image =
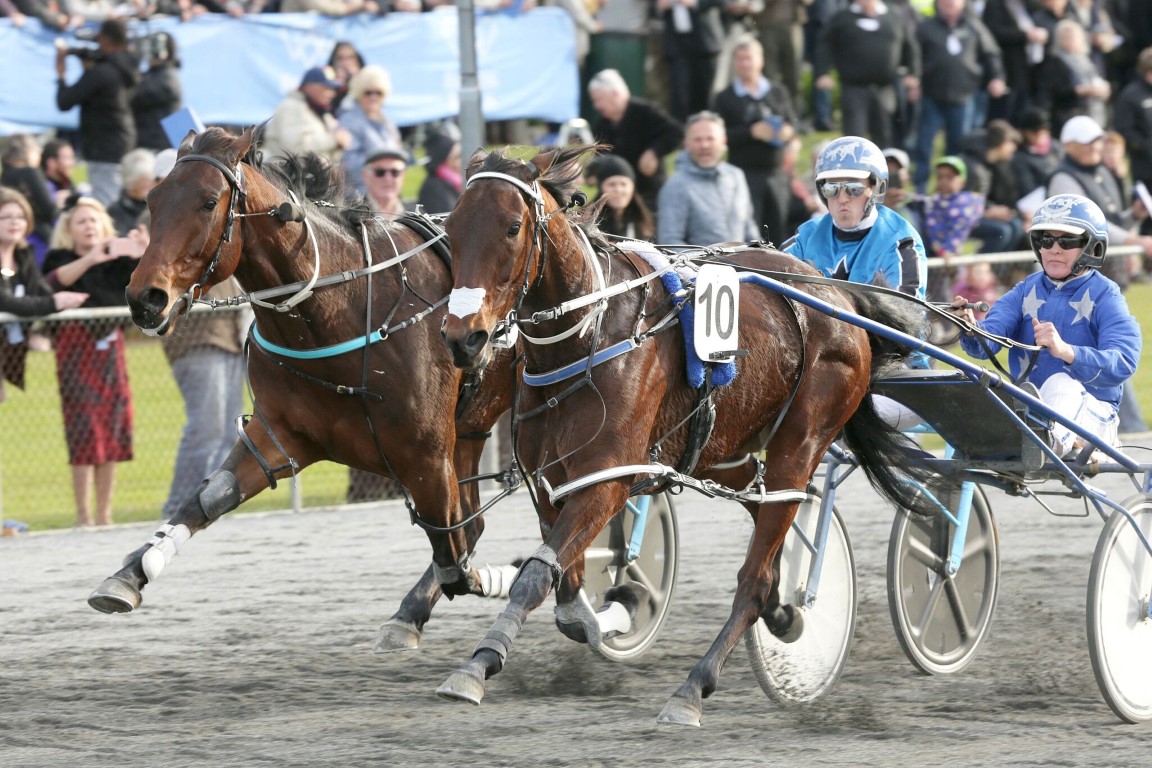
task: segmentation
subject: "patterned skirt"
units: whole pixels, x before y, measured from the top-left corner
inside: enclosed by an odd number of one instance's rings
[[[106,326],[93,328],[79,323],[66,323],[57,328],[54,341],[58,382],[62,406],[65,433],[71,465],[94,465],[132,460],[133,409],[126,363],[123,332],[118,328],[110,329]]]

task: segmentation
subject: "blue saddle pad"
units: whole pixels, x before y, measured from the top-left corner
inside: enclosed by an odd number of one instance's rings
[[[696,352],[694,344],[694,304],[689,301],[683,305],[679,318],[685,344],[686,370],[688,381],[695,389],[703,386],[705,378],[705,363]],[[721,363],[708,363],[713,366],[712,383],[715,387],[729,384],[736,376],[737,370],[734,359]],[[675,294],[683,288],[683,280],[673,269],[661,275],[662,282],[670,294]]]

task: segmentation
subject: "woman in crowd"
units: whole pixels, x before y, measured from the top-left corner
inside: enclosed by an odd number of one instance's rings
[[[58,213],[58,208],[47,181],[40,167],[42,150],[36,139],[29,134],[16,134],[11,136],[0,158],[2,169],[0,173],[0,185],[20,192],[31,206],[36,222],[33,229],[33,234],[39,242],[32,243],[43,250],[51,236],[52,226]]]
[[[463,183],[461,160],[460,132],[456,125],[447,122],[428,133],[424,143],[427,154],[428,162],[426,167],[427,175],[420,187],[418,201],[425,211],[432,213],[444,213],[452,210],[460,196]]]
[[[62,323],[55,331],[56,366],[72,475],[78,526],[111,524],[116,462],[132,460],[132,431],[133,411],[125,358],[123,334],[117,320]],[[116,238],[112,222],[103,205],[93,198],[81,197],[67,204],[54,230],[51,245],[42,267],[49,285],[56,290],[73,290],[90,294],[83,307],[123,306],[124,291],[145,245],[137,231],[130,238]],[[94,519],[90,499],[94,487],[96,503]]]
[[[0,187],[0,311],[26,317],[44,316],[60,310],[78,307],[88,298],[86,294],[69,291],[53,292],[38,270],[32,249],[27,240],[34,224],[32,209],[26,198],[14,190]],[[3,381],[7,380],[23,390],[25,359],[30,345],[26,329],[21,323],[7,323],[0,331],[0,403],[4,398]]]
[[[1088,115],[1101,125],[1108,125],[1108,103],[1111,93],[1111,85],[1100,74],[1091,57],[1091,51],[1085,30],[1075,20],[1065,19],[1056,24],[1052,53],[1047,56],[1043,65],[1039,96],[1040,104],[1051,114],[1053,126],[1062,126],[1071,116]]]
[[[598,225],[602,232],[630,239],[651,241],[655,236],[656,230],[654,218],[641,197],[636,194],[635,173],[628,161],[618,155],[604,155],[595,159],[588,170],[588,174],[595,177],[598,185],[597,201],[604,200]]]
[[[363,57],[353,44],[347,41],[337,41],[334,46],[327,65],[331,67],[336,71],[336,79],[344,85],[339,89],[333,102],[333,109],[337,111],[348,94],[351,79],[365,67],[365,61]]]
[[[362,194],[364,190],[361,174],[367,157],[377,151],[386,148],[401,148],[402,140],[398,128],[384,112],[384,105],[391,92],[391,79],[387,71],[378,66],[370,65],[360,70],[349,82],[349,99],[338,114],[339,125],[350,134],[351,138],[342,155],[346,181],[350,188]]]

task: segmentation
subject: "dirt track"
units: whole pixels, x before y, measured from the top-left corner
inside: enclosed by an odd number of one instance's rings
[[[822,766],[1054,765],[1147,766],[1152,726],[1123,726],[1102,701],[1092,674],[1085,635],[1085,593],[1092,553],[1101,525],[1097,517],[1053,519],[1036,505],[989,492],[1001,532],[1002,580],[993,630],[977,660],[959,675],[934,679],[917,674],[903,656],[888,619],[883,566],[892,514],[854,478],[842,492],[840,508],[852,538],[858,567],[860,611],[852,654],[836,691],[818,704],[788,710],[764,697],[739,647],[705,709],[702,729],[657,727],[655,717],[725,619],[750,526],[741,508],[686,494],[678,498],[681,544],[680,580],[670,620],[654,650],[628,665],[608,662],[560,636],[552,626],[550,605],[531,616],[503,673],[490,682],[481,708],[439,700],[433,692],[482,637],[501,605],[472,598],[441,603],[417,652],[380,656],[371,652],[376,630],[429,562],[427,542],[395,502],[373,509],[228,518],[187,545],[133,615],[105,616],[86,607],[87,594],[151,533],[152,526],[35,535],[0,541],[3,593],[0,597],[0,766],[361,766],[365,765],[600,766]],[[528,495],[522,491],[492,511],[479,559],[502,563],[535,547]],[[1124,498],[1130,489],[1114,479],[1100,484]],[[1060,511],[1076,512],[1076,502],[1058,501]]]

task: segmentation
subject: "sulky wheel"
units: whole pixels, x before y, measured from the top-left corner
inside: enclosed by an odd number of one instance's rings
[[[804,607],[803,597],[808,585],[813,554],[806,542],[816,542],[820,502],[801,504],[794,523],[783,545],[780,560],[780,601],[794,607],[803,625],[801,635],[792,642],[785,642],[772,634],[763,620],[758,620],[745,634],[745,643],[752,668],[764,692],[775,701],[786,704],[814,702],[830,691],[838,680],[848,657],[855,626],[857,602],[855,567],[850,540],[838,512],[833,508],[814,604]],[[796,530],[803,531],[803,540]]]
[[[633,581],[641,583],[648,591],[647,599],[640,606],[634,618],[632,631],[604,640],[598,651],[612,661],[626,661],[639,657],[648,650],[655,641],[669,613],[677,572],[679,548],[678,528],[674,507],[667,493],[635,498],[628,501],[628,507],[616,515],[596,538],[585,554],[585,578],[584,589],[592,606],[600,607],[607,589]],[[629,563],[627,557],[637,510],[643,509],[645,504],[648,508],[642,546],[636,559]]]
[[[925,674],[948,674],[960,671],[974,658],[990,627],[998,590],[999,564],[998,532],[985,493],[976,485],[972,497],[971,510],[960,569],[950,577],[946,570],[954,526],[944,515],[916,516],[901,512],[896,515],[889,543],[888,566],[888,598],[890,613],[899,642],[910,661]],[[950,510],[955,508],[959,490],[941,499]]]
[[[1092,562],[1087,597],[1087,620],[1089,647],[1093,670],[1104,698],[1112,710],[1124,721],[1134,723],[1152,720],[1152,621],[1149,604],[1152,594],[1152,558],[1142,544],[1131,521],[1120,512],[1113,512],[1101,533]],[[1146,539],[1152,540],[1152,496],[1141,494],[1127,500],[1124,504]]]

